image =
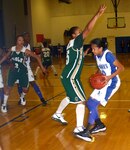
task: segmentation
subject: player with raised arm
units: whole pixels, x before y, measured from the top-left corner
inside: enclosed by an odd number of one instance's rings
[[[63,124],[67,124],[67,121],[63,118],[62,113],[69,103],[77,104],[76,109],[76,126],[73,132],[74,132],[75,135],[79,132],[84,130],[83,121],[84,121],[85,107],[84,102],[86,101],[86,97],[83,89],[82,84],[80,80],[81,70],[82,72],[84,58],[83,45],[84,40],[88,35],[90,33],[99,17],[103,14],[106,8],[106,6],[102,4],[96,14],[89,22],[84,29],[82,33],[80,29],[80,28],[76,26],[72,27],[69,32],[71,39],[68,44],[67,47],[66,61],[66,65],[61,75],[61,80],[66,92],[66,96],[61,102],[58,108],[54,114],[53,113],[52,119],[62,123]],[[87,140],[89,141],[93,141],[93,139],[88,132],[87,136]]]

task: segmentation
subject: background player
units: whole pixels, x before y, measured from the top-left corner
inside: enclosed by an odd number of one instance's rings
[[[45,106],[47,103],[44,99],[39,87],[36,82],[35,83],[34,77],[30,64],[30,57],[28,56],[26,57],[26,61],[28,72],[28,74],[29,82],[34,89],[40,100]],[[23,34],[24,40],[24,47],[29,50],[31,51],[30,42],[30,34],[28,32],[24,32]],[[22,90],[22,89],[19,85],[18,87],[18,91],[21,96]]]
[[[72,27],[69,32],[72,39],[69,42],[67,46],[66,65],[62,73],[61,77],[62,83],[65,89],[67,95],[61,102],[55,114],[53,114],[52,119],[53,119],[62,123],[63,124],[67,124],[67,121],[63,119],[62,112],[66,107],[69,103],[77,104],[76,109],[76,128],[74,129],[74,133],[76,134],[79,132],[84,130],[83,124],[85,111],[85,107],[84,103],[86,99],[86,98],[80,79],[81,72],[83,67],[84,54],[83,49],[83,42],[93,28],[97,20],[104,12],[106,8],[105,4],[104,6],[103,4],[99,9],[95,16],[91,19],[89,23],[88,23],[81,34],[79,27]],[[88,141],[92,141],[94,139],[88,134],[87,133]]]
[[[27,93],[29,84],[28,79],[28,72],[26,64],[26,56],[31,56],[37,59],[38,62],[43,72],[46,73],[46,71],[44,67],[43,67],[39,57],[29,50],[25,48],[23,44],[24,44],[24,39],[22,35],[18,35],[16,39],[16,46],[13,46],[5,56],[0,60],[0,64],[9,57],[10,57],[11,62],[12,64],[9,71],[8,78],[8,83],[7,87],[5,91],[4,100],[1,107],[1,111],[3,112],[7,112],[7,101],[11,90],[14,84],[17,80],[19,80],[19,84],[22,89],[23,93],[22,91],[20,98],[20,103],[23,105],[27,104],[26,103],[24,97],[26,94]]]
[[[2,74],[1,64],[0,66],[0,104],[2,104],[4,97],[4,86]],[[4,50],[0,48],[0,60],[3,56],[4,51],[3,53],[3,51]]]
[[[51,67],[51,69],[52,69],[55,76],[57,76],[57,72],[53,64],[52,65],[51,51],[48,45],[48,42],[44,41],[46,42],[43,42],[43,45],[41,53],[41,57],[43,66],[47,69],[49,68],[47,67]],[[37,67],[34,75],[35,75],[36,78],[39,68],[39,67]]]
[[[82,132],[78,133],[77,136],[78,137],[82,139],[87,141],[88,138],[87,135],[89,132],[93,134],[101,131],[105,131],[106,130],[106,126],[101,122],[98,112],[98,106],[101,105],[105,107],[108,101],[119,88],[120,86],[120,79],[118,75],[120,72],[124,70],[124,67],[108,49],[104,48],[104,44],[101,39],[100,39],[96,38],[98,39],[94,39],[91,41],[91,45],[92,51],[95,56],[97,64],[99,71],[100,72],[106,76],[105,84],[107,84],[103,88],[99,90],[95,89],[90,96],[90,97],[87,102],[87,106],[89,110],[88,124],[86,129]],[[94,128],[93,126],[94,124]]]

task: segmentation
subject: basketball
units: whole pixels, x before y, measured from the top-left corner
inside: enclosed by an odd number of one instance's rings
[[[90,83],[93,88],[96,89],[101,89],[106,85],[104,83],[105,79],[105,75],[104,75],[100,73],[96,73],[96,74],[91,75],[90,79]]]

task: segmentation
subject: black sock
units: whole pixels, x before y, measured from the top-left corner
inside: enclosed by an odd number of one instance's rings
[[[103,124],[100,119],[101,118],[99,118],[95,120],[95,123],[99,125],[102,124]]]

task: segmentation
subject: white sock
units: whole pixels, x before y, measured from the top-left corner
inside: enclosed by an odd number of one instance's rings
[[[20,98],[23,99],[25,97],[26,93],[22,92]]]
[[[56,112],[57,114],[61,114],[64,109],[66,108],[69,103],[70,102],[68,97],[67,97],[63,99],[60,104]]]
[[[79,127],[83,126],[84,119],[85,111],[85,105],[83,104],[77,104],[76,111],[77,127]]]
[[[3,104],[4,106],[7,105],[7,101],[9,96],[8,95],[4,95],[4,98],[2,106]]]

